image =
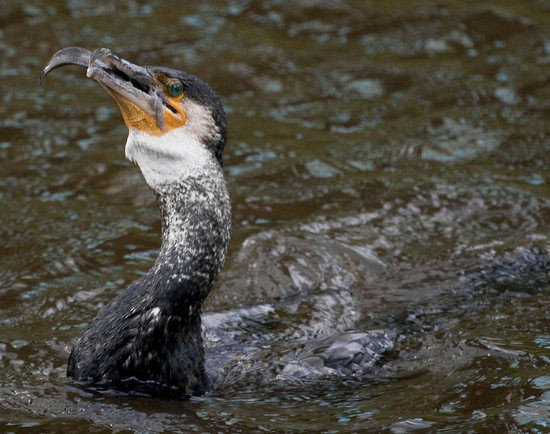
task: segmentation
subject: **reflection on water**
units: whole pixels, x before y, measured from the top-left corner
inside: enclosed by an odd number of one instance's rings
[[[550,190],[548,186],[550,105],[550,8],[546,1],[427,2],[422,0],[371,2],[337,0],[164,2],[36,1],[3,3],[0,12],[0,223],[0,425],[7,431],[29,426],[41,431],[119,429],[205,431],[333,430],[386,429],[394,432],[441,428],[545,431],[550,425],[550,350],[547,260],[544,252],[550,215]],[[113,101],[77,69],[49,77],[45,90],[37,87],[40,69],[55,50],[68,45],[109,48],[135,62],[169,66],[197,74],[221,93],[229,115],[230,134],[225,163],[235,209],[231,253],[219,284],[207,301],[209,336],[215,344],[219,311],[236,320],[229,332],[255,349],[283,353],[301,340],[353,332],[388,331],[394,340],[367,377],[330,377],[315,383],[264,382],[259,388],[246,381],[223,387],[215,394],[185,402],[87,390],[68,383],[64,373],[70,343],[101,306],[151,265],[158,246],[159,223],[153,197],[123,153],[126,131]]]

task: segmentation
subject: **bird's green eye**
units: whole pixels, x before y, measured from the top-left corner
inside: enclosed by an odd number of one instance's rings
[[[171,97],[176,98],[180,96],[183,92],[183,87],[181,83],[179,82],[175,82],[169,85],[169,93]]]

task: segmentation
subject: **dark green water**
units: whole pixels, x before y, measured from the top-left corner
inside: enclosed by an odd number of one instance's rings
[[[547,246],[550,215],[550,3],[546,0],[438,1],[346,1],[341,0],[165,2],[82,0],[59,1],[0,2],[0,371],[0,427],[1,431],[74,432],[118,430],[228,432],[329,432],[438,430],[503,432],[518,431],[544,432],[550,428],[550,286],[547,274],[510,265],[506,279],[477,274],[505,260],[526,256],[522,249]],[[319,333],[381,329],[409,330],[368,379],[331,379],[306,386],[278,384],[222,390],[211,396],[184,401],[91,392],[71,384],[64,375],[71,341],[104,304],[151,265],[159,245],[160,226],[154,200],[136,168],[123,158],[127,130],[113,101],[77,67],[50,75],[45,90],[37,87],[41,69],[56,49],[72,45],[94,48],[103,46],[136,63],[168,66],[199,75],[220,93],[229,116],[230,131],[224,164],[233,199],[234,225],[230,256],[218,285],[207,301],[204,311],[217,312],[261,304],[273,306],[307,287],[300,309],[271,318],[274,349],[286,337],[317,327]],[[323,305],[319,302],[326,289],[351,291],[342,305]],[[253,342],[255,333],[268,333],[261,326],[241,332]]]

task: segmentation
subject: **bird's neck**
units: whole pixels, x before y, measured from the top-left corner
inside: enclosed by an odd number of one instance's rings
[[[150,272],[166,275],[180,292],[186,303],[195,305],[194,308],[198,308],[213,286],[224,263],[229,241],[231,221],[231,211],[229,195],[221,167],[216,164],[205,170],[188,176],[156,192],[161,215],[162,229],[162,244],[156,263]]]

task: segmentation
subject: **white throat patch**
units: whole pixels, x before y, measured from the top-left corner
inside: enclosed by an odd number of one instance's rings
[[[158,137],[152,136],[134,128],[130,128],[125,150],[126,158],[138,164],[146,181],[151,188],[158,192],[165,186],[184,178],[193,177],[209,172],[212,165],[217,164],[212,152],[208,150],[203,142],[205,138],[216,138],[217,133],[209,110],[191,101],[186,101],[185,106],[187,121],[185,125]]]

